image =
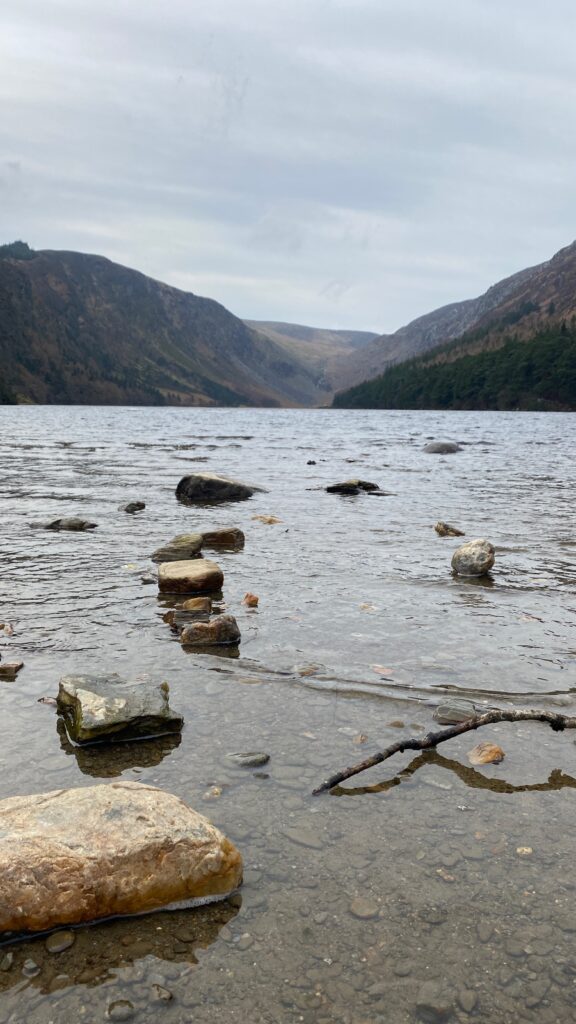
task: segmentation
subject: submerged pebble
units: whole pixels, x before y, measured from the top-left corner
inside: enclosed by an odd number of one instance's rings
[[[59,953],[71,947],[75,940],[75,934],[69,930],[63,930],[52,933],[46,940],[45,945],[46,950],[51,953]]]

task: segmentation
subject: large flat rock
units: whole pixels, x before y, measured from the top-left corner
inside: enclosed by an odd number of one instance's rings
[[[224,579],[222,571],[216,563],[206,559],[191,559],[193,560],[174,561],[160,564],[158,571],[158,582],[160,593],[186,594],[210,593],[220,590]]]
[[[75,743],[87,743],[141,739],[181,731],[183,718],[172,711],[169,705],[169,688],[167,683],[149,680],[127,681],[114,673],[104,676],[67,676],[60,680],[57,702],[58,711],[64,718],[69,736]]]
[[[155,788],[130,781],[6,799],[0,802],[0,932],[38,931],[112,916],[147,912],[180,902],[225,895],[235,889],[242,880],[242,859],[237,849],[219,830],[177,797]]]
[[[208,472],[201,472],[185,476],[179,482],[176,489],[176,496],[183,504],[216,504],[247,499],[257,492],[264,492],[264,488],[246,484],[240,481],[217,474]]]

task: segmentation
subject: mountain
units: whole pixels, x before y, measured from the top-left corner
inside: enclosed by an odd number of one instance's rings
[[[546,262],[495,285],[480,299],[472,300],[474,317],[467,329],[443,344],[431,348],[415,358],[389,367],[384,373],[337,395],[333,403],[336,407],[553,409],[564,410],[576,408],[576,243],[572,243]],[[437,316],[440,324],[450,306],[423,320]],[[472,306],[464,304],[464,318],[470,314]]]
[[[328,402],[331,396],[322,383],[323,364],[318,351],[305,353],[297,338],[292,349],[284,336],[277,339],[253,329],[216,302],[173,288],[99,256],[63,251],[33,251],[23,242],[0,247],[0,402],[13,400],[46,404],[245,405],[309,406]]]

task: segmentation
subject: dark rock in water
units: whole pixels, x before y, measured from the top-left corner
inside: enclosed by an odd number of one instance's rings
[[[233,616],[227,614],[216,617],[209,623],[196,622],[184,627],[180,636],[181,643],[185,645],[197,645],[204,646],[238,644],[241,638],[241,634],[237,622]]]
[[[461,446],[459,444],[451,442],[431,442],[424,447],[424,452],[435,454],[449,454],[458,452],[462,450]]]
[[[362,491],[367,492],[379,492],[381,488],[376,484],[355,478],[343,482],[325,487],[326,492],[346,495],[357,494]]]
[[[269,762],[270,758],[269,754],[262,752],[231,752],[225,756],[237,765],[243,767],[248,767],[250,768],[263,766]]]
[[[448,725],[456,724],[465,721],[478,713],[476,708],[473,702],[465,699],[459,699],[455,698],[447,701],[437,707],[434,712],[433,719],[441,724]]]
[[[206,472],[192,474],[182,478],[176,487],[176,496],[183,504],[221,503],[248,499],[256,492],[265,492],[264,488],[245,484],[239,481],[216,474]]]
[[[75,532],[88,531],[97,528],[97,524],[77,517],[65,517],[53,521],[47,524],[42,525],[43,529],[58,531],[71,531]]]
[[[495,550],[493,545],[485,539],[475,539],[460,546],[453,554],[451,563],[453,572],[458,575],[468,577],[477,577],[485,575],[494,565],[495,557]]]
[[[438,535],[442,537],[449,536],[463,536],[466,534],[457,528],[449,524],[442,521],[438,521],[434,528]]]
[[[5,679],[14,680],[19,672],[24,666],[23,661],[15,661],[13,662],[6,662],[0,665],[0,679]]]
[[[308,460],[307,463],[307,465],[315,465],[317,464],[315,460]]]
[[[139,739],[181,731],[184,719],[170,709],[168,700],[169,688],[167,683],[154,683],[149,680],[129,682],[114,673],[106,676],[69,676],[61,679],[57,701],[58,712],[64,718],[69,736],[75,743],[88,743]]]
[[[226,527],[217,529],[201,531],[202,545],[211,548],[226,548],[234,550],[238,550],[244,547],[245,541],[245,536],[242,530],[236,527]]]
[[[191,533],[189,534],[177,535],[164,546],[156,550],[151,557],[154,562],[159,563],[167,562],[182,561],[194,558],[199,555],[202,545],[202,535],[198,533]]]
[[[135,502],[130,502],[124,505],[119,506],[119,510],[131,514],[144,510],[146,506],[145,502],[139,501],[133,501]]]

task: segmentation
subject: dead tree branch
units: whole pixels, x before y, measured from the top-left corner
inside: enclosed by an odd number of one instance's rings
[[[332,775],[313,791],[314,796],[330,790],[344,781],[383,762],[395,754],[410,750],[420,751],[437,747],[440,743],[483,726],[503,722],[538,721],[546,723],[555,731],[559,732],[568,729],[576,728],[576,717],[569,717],[553,712],[543,711],[517,711],[495,710],[471,718],[441,731],[431,732],[419,738],[414,737],[399,741],[360,762]]]

